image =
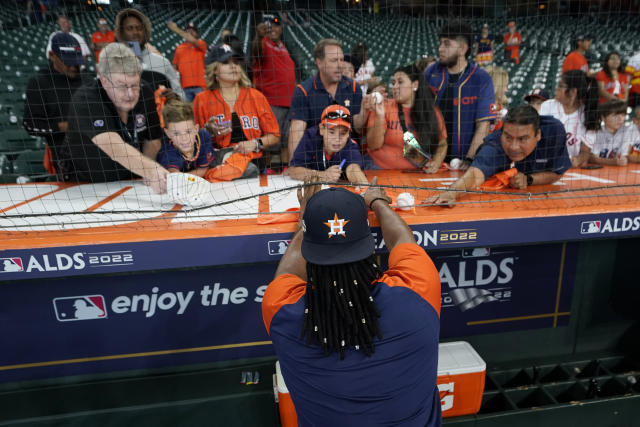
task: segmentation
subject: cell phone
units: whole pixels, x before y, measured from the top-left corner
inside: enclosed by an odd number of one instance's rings
[[[127,43],[129,47],[133,50],[134,54],[139,58],[143,57],[142,56],[142,54],[140,44],[138,41],[128,41]]]
[[[599,169],[603,168],[603,165],[595,164],[588,164],[590,165],[585,165],[581,167],[581,169],[590,170]]]

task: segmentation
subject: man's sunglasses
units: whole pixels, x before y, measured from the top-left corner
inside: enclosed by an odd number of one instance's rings
[[[341,119],[346,121],[349,123],[353,122],[352,121],[352,116],[349,114],[345,113],[341,111],[330,111],[332,112],[328,112],[325,116],[326,119],[333,120]]]

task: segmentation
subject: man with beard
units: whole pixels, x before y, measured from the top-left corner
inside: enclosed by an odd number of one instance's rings
[[[47,143],[44,161],[45,167],[49,173],[55,174],[55,163],[58,159],[57,149],[63,141],[68,127],[67,114],[72,95],[87,77],[80,74],[80,66],[85,63],[80,44],[72,35],[60,31],[52,38],[51,49],[49,53],[49,66],[39,71],[36,75],[32,76],[27,84],[23,123],[24,128],[30,135],[43,137]]]
[[[121,43],[129,44],[142,62],[143,70],[142,79],[151,84],[154,90],[161,86],[170,87],[179,97],[184,98],[185,96],[181,86],[179,78],[170,61],[163,56],[153,52],[149,48],[148,43],[151,37],[151,23],[148,17],[136,9],[132,8],[128,8],[120,11],[116,17],[115,26],[116,40]]]
[[[461,21],[452,21],[444,26],[440,31],[439,61],[425,70],[425,78],[436,95],[436,102],[442,113],[446,124],[449,145],[448,152],[448,159],[456,158],[464,160],[460,169],[467,170],[482,142],[489,132],[490,122],[496,118],[494,87],[490,75],[476,64],[471,64],[467,60],[470,51],[472,31],[469,25]]]
[[[361,130],[366,118],[365,110],[361,111],[362,91],[359,85],[353,80],[342,75],[344,57],[341,43],[334,39],[322,39],[314,47],[313,54],[318,71],[316,75],[310,77],[295,88],[291,102],[289,117],[291,121],[289,132],[288,153],[294,153],[306,129],[319,124],[322,113],[326,107],[332,104],[338,104],[348,108],[353,115],[353,128]]]

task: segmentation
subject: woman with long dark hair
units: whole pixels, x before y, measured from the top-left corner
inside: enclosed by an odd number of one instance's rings
[[[605,58],[603,62],[603,69],[597,73],[595,77],[598,83],[600,96],[600,103],[619,99],[627,103],[629,94],[629,77],[624,71],[620,54],[614,51],[609,53]]]
[[[587,76],[582,70],[571,70],[563,74],[555,90],[555,98],[541,104],[540,115],[550,115],[561,121],[565,128],[567,141],[567,148],[573,167],[578,167],[587,163],[595,140],[595,132],[600,129],[600,115],[598,109],[599,88],[595,79]]]
[[[434,173],[438,171],[446,155],[447,149],[447,139],[446,128],[442,114],[435,104],[433,95],[423,76],[423,71],[413,64],[398,68],[394,73],[392,79],[393,98],[372,105],[373,110],[369,114],[367,134],[367,147],[369,155],[377,167],[381,169],[414,169],[418,167],[403,157],[404,140],[403,136],[405,132],[409,131],[413,133],[424,153],[432,157],[424,170],[428,173]]]

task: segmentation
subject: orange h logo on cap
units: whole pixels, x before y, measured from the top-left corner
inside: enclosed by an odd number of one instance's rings
[[[344,230],[344,226],[351,221],[343,219],[339,219],[337,213],[334,213],[334,219],[327,222],[323,223],[331,229],[328,233],[328,237],[331,238],[335,235],[341,235],[345,237],[347,236]]]

